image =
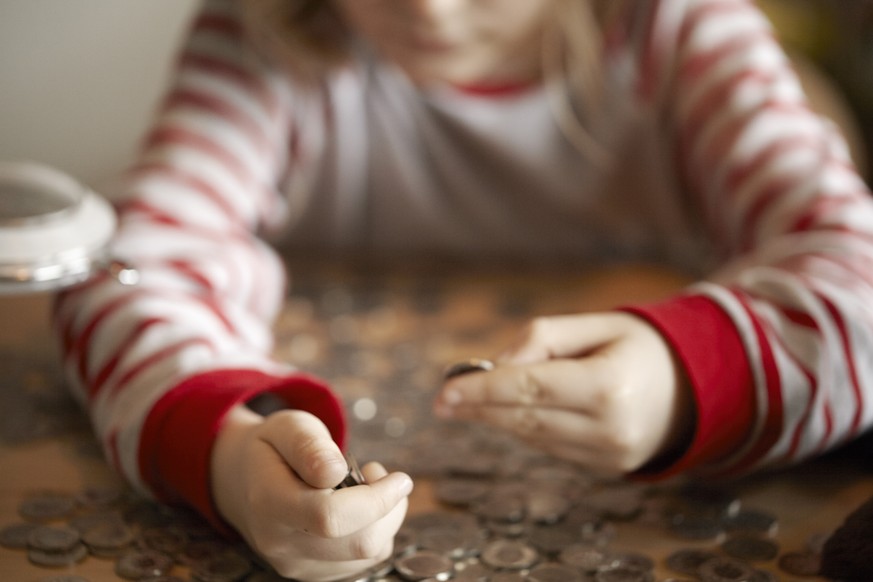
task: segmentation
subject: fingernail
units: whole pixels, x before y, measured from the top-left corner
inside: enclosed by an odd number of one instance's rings
[[[412,479],[408,476],[404,475],[404,479],[401,482],[399,486],[399,491],[402,496],[408,496],[412,491],[414,485]]]

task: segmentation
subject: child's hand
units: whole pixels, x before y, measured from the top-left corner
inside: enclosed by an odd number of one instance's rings
[[[690,389],[686,387],[683,373],[674,359],[669,346],[659,333],[643,320],[631,315],[617,312],[543,318],[534,320],[514,345],[498,358],[498,364],[493,371],[465,374],[448,380],[436,400],[435,409],[439,416],[476,420],[511,432],[528,442],[555,455],[610,473],[623,473],[637,469],[660,454],[682,444],[693,424]]]
[[[229,415],[222,428],[212,456],[212,490],[216,504],[223,517],[238,530],[254,550],[284,576],[305,581],[325,581],[350,576],[391,556],[394,536],[405,516],[408,496],[412,488],[411,478],[401,473],[388,474],[380,464],[369,464],[362,469],[369,484],[332,490],[347,475],[348,465],[323,423],[311,414],[300,411],[286,410],[262,417],[242,407],[237,407]]]

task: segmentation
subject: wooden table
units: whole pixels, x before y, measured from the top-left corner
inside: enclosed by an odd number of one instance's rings
[[[583,272],[570,275],[545,272],[530,274],[490,272],[484,276],[468,271],[432,274],[423,279],[415,270],[377,280],[383,293],[381,310],[390,310],[401,335],[405,325],[420,326],[421,321],[411,321],[406,307],[391,304],[425,280],[438,285],[450,298],[429,325],[442,322],[448,330],[488,325],[493,316],[487,305],[497,296],[521,296],[534,299],[538,310],[555,313],[576,310],[600,310],[625,302],[660,298],[678,288],[685,279],[656,269],[640,268]],[[812,534],[832,532],[850,511],[873,494],[873,470],[844,455],[835,455],[787,471],[750,478],[737,485],[746,506],[765,508],[777,515],[780,523],[778,539],[783,550],[801,549]],[[62,430],[23,442],[0,442],[0,526],[20,520],[16,508],[27,493],[45,489],[78,491],[86,486],[118,483],[117,478],[92,448],[88,428],[73,420]],[[37,389],[54,357],[48,324],[49,297],[0,296],[0,354],[17,358],[19,363],[33,362],[32,381]],[[60,573],[80,575],[93,582],[117,580],[111,560],[92,558],[58,572],[30,565],[24,552],[0,547],[0,582],[39,582]],[[646,552],[658,562],[656,573],[660,581],[671,576],[662,561],[671,551],[690,545],[665,535],[654,535],[651,527],[632,523],[618,524],[620,546]],[[450,359],[491,353],[520,322],[491,323],[491,332],[444,347],[440,357]],[[317,324],[298,298],[290,300],[280,320],[278,352],[282,353],[290,329],[303,329]],[[411,515],[438,509],[430,479],[419,479],[412,497]],[[321,283],[335,279],[342,286],[350,281],[347,270],[298,269],[296,279],[305,288],[309,276]],[[13,407],[0,408],[0,425],[16,412]],[[779,572],[775,561],[761,565],[762,569]],[[0,383],[2,391],[28,388]]]

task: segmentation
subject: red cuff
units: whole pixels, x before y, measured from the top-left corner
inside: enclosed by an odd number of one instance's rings
[[[140,440],[139,465],[141,475],[161,500],[169,503],[184,502],[194,507],[215,526],[224,531],[228,529],[213,504],[210,487],[210,460],[212,448],[224,415],[236,404],[247,401],[259,394],[270,393],[282,399],[288,407],[307,411],[319,417],[326,425],[335,441],[342,447],[345,443],[346,425],[342,406],[327,386],[314,378],[301,374],[279,377],[252,370],[217,370],[190,377],[165,394],[153,407],[145,422]]]
[[[652,305],[625,307],[621,309],[644,318],[664,335],[684,367],[692,388],[696,409],[696,424],[691,442],[685,451],[667,467],[645,468],[633,476],[661,479],[716,462],[737,450],[747,439],[754,421],[755,401],[753,377],[742,341],[732,320],[715,302],[703,296],[682,296]]]

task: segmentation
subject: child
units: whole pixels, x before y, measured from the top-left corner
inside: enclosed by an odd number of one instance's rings
[[[707,277],[666,302],[603,313],[536,320],[502,356],[495,371],[457,377],[446,384],[435,405],[440,415],[477,419],[511,430],[554,453],[602,469],[655,478],[687,471],[718,476],[806,459],[853,438],[871,425],[873,382],[873,205],[837,131],[812,112],[767,22],[749,0],[657,0],[645,3],[590,0],[209,0],[193,28],[176,79],[129,180],[114,252],[140,269],[141,282],[131,289],[100,279],[62,296],[55,316],[75,389],[88,406],[109,458],[132,483],[166,501],[190,503],[219,526],[239,533],[283,575],[309,581],[339,578],[388,556],[412,486],[409,476],[368,465],[366,486],[332,490],[345,474],[342,409],[323,382],[270,359],[271,323],[284,298],[282,263],[255,233],[284,228],[286,248],[405,257],[426,254],[563,261],[660,260]],[[286,409],[261,417],[244,404],[264,392],[279,397]]]

